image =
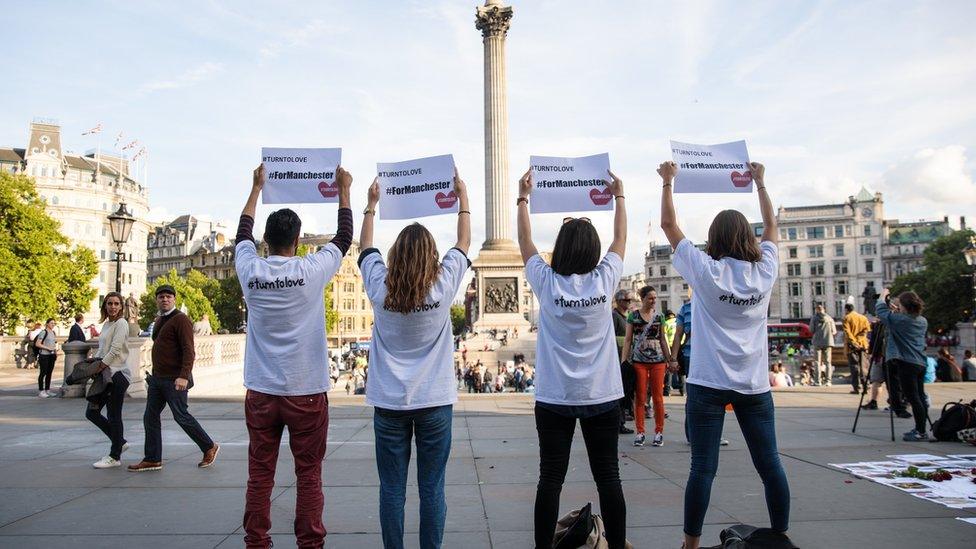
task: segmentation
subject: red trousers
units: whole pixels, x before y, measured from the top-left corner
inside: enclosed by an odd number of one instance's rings
[[[634,401],[636,431],[641,434],[645,433],[645,409],[649,383],[651,394],[655,427],[655,433],[663,433],[665,412],[663,392],[664,386],[664,378],[666,370],[666,363],[653,363],[633,363],[636,375],[636,391]]]
[[[326,531],[322,519],[324,500],[321,481],[321,469],[326,450],[328,423],[328,399],[325,393],[297,396],[275,396],[248,390],[245,402],[245,418],[249,436],[248,465],[248,477],[243,525],[246,534],[244,540],[248,548],[271,548],[271,539],[268,533],[271,526],[271,497],[283,427],[288,427],[290,448],[294,458],[297,487],[296,515],[294,521],[294,530],[299,548],[323,548]]]

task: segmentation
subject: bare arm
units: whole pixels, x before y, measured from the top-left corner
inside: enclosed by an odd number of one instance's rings
[[[657,170],[662,179],[661,226],[673,250],[685,237],[678,225],[675,211],[673,201],[672,191],[674,178],[678,170],[677,166],[672,160],[661,164]]]
[[[530,258],[538,254],[537,248],[532,240],[530,219],[528,208],[528,200],[532,187],[531,169],[522,176],[519,182],[519,194],[517,220],[517,225],[518,239],[523,263],[527,263]]]
[[[630,360],[632,344],[633,342],[633,324],[628,323],[626,328],[626,332],[622,352],[622,362],[626,362]]]
[[[465,254],[467,254],[471,240],[471,216],[466,186],[459,176],[455,168],[455,175],[454,179],[455,187],[455,192],[459,201],[459,208],[457,226],[457,240],[455,246],[457,248]]]
[[[249,216],[252,220],[255,216],[257,201],[263,187],[265,180],[265,170],[263,162],[253,171],[252,188],[241,215]]]
[[[614,237],[608,250],[615,253],[623,259],[625,254],[627,235],[627,219],[624,194],[623,183],[618,177],[608,170],[611,180],[610,188],[614,196],[615,207],[614,228]]]
[[[775,244],[778,244],[778,233],[777,224],[774,211],[764,183],[764,166],[760,163],[756,162],[752,162],[749,167],[757,189],[764,229],[761,239],[763,241],[769,241]]]
[[[672,355],[670,347],[668,344],[664,328],[663,317],[662,319],[661,328],[659,331],[659,342],[666,361],[667,362],[672,362]]]
[[[374,220],[376,213],[376,208],[379,198],[379,189],[378,178],[375,178],[368,190],[367,199],[367,210],[365,214],[361,228],[360,241],[361,250],[365,250],[373,247],[373,232]]]
[[[683,324],[677,324],[674,336],[670,349],[670,356],[672,361],[676,361],[679,356],[679,353],[682,339],[684,334]]]

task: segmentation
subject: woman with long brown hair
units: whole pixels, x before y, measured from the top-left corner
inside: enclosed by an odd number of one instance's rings
[[[99,361],[98,374],[111,378],[108,388],[96,401],[89,402],[86,412],[86,418],[96,425],[111,441],[110,453],[92,465],[96,468],[105,469],[121,466],[120,457],[122,452],[129,448],[123,434],[122,408],[125,395],[130,383],[131,375],[126,363],[128,355],[127,341],[129,330],[128,323],[123,316],[124,308],[124,300],[120,293],[110,292],[105,297],[101,306],[101,317],[100,321],[104,323],[98,340],[98,348],[95,354]],[[100,412],[107,407],[107,417]]]
[[[924,392],[924,380],[928,357],[923,353],[926,346],[927,320],[922,314],[924,303],[914,291],[906,291],[889,300],[890,290],[886,288],[881,291],[876,307],[877,316],[887,330],[885,358],[891,375],[897,376],[903,394],[911,405],[916,428],[903,434],[903,440],[907,442],[928,441],[927,429],[928,409]]]
[[[527,279],[540,302],[537,345],[535,418],[539,442],[540,470],[534,509],[534,538],[536,548],[551,548],[559,509],[559,498],[568,467],[572,440],[579,420],[593,477],[599,494],[600,508],[606,528],[606,539],[611,549],[626,547],[626,504],[620,481],[618,447],[620,410],[619,403],[623,390],[611,310],[612,301],[621,276],[626,243],[627,223],[622,181],[609,172],[607,185],[614,196],[613,240],[603,257],[599,233],[588,218],[565,217],[556,239],[550,265],[542,259],[532,239],[528,202],[533,185],[530,171],[519,182],[518,215],[518,239]]]
[[[692,290],[692,330],[695,340],[686,381],[688,435],[692,450],[690,473],[685,492],[684,515],[685,549],[698,549],[713,480],[718,468],[719,450],[727,405],[731,404],[757,470],[764,483],[766,502],[773,530],[784,534],[788,527],[790,498],[788,482],[777,451],[774,411],[768,375],[768,356],[767,313],[770,295],[778,274],[777,227],[772,205],[765,188],[763,165],[754,162],[747,166],[756,185],[763,224],[761,243],[757,243],[752,227],[742,213],[735,210],[723,210],[716,215],[709,229],[705,250],[700,250],[687,239],[677,223],[671,190],[678,168],[674,161],[660,164],[658,172],[662,179],[661,226],[674,251],[673,264]]]
[[[387,264],[373,244],[373,223],[381,192],[376,181],[369,188],[360,241],[363,250],[359,259],[365,290],[373,306],[374,318],[365,401],[374,407],[375,456],[380,483],[379,512],[384,548],[403,548],[404,506],[412,437],[416,442],[420,515],[419,542],[422,549],[441,548],[447,511],[444,489],[446,467],[450,451],[453,404],[457,399],[453,354],[453,340],[450,307],[470,263],[466,255],[470,242],[470,213],[465,185],[455,171],[454,188],[459,204],[456,244],[440,259],[434,238],[423,225],[414,222],[402,229],[389,251]]]

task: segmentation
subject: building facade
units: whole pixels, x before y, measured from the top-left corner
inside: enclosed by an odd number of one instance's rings
[[[672,250],[669,244],[661,245],[651,242],[649,246],[649,250],[645,255],[643,279],[637,287],[624,289],[633,289],[635,292],[645,285],[649,285],[655,288],[657,295],[657,309],[661,312],[672,311],[676,313],[684,303],[690,301],[688,284],[672,265]],[[697,244],[698,249],[704,249],[704,244]],[[636,277],[632,282],[637,282]]]
[[[99,305],[105,294],[116,289],[116,246],[113,241],[107,216],[115,212],[120,203],[125,203],[128,210],[135,218],[128,242],[121,249],[128,261],[122,262],[122,293],[125,297],[132,293],[138,296],[144,292],[147,280],[147,261],[145,245],[150,226],[146,219],[149,208],[148,189],[130,173],[129,161],[119,155],[106,152],[88,154],[81,156],[67,153],[62,144],[61,128],[56,121],[36,120],[29,127],[28,146],[24,148],[0,148],[0,170],[28,175],[34,179],[38,193],[45,203],[48,214],[61,223],[61,231],[73,244],[87,247],[93,250],[99,263],[99,273],[91,283],[98,293],[84,313],[88,322],[97,321]]]
[[[923,257],[925,249],[936,239],[953,233],[947,217],[940,221],[928,221],[900,222],[896,220],[889,220],[885,223],[882,256],[884,271],[884,286],[890,286],[898,276],[917,271],[923,268]],[[961,219],[961,226],[965,229],[965,218]]]
[[[213,253],[228,244],[227,229],[221,224],[201,219],[192,215],[182,215],[170,222],[160,226],[153,227],[147,238],[147,282],[151,283],[172,270],[184,277],[191,268],[203,271],[206,262],[202,256],[209,253]],[[214,276],[211,278],[227,278],[227,274],[218,271],[222,276]]]

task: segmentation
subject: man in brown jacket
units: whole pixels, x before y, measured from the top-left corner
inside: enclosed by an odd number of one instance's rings
[[[160,414],[165,406],[169,405],[175,420],[189,437],[197,444],[204,455],[198,466],[202,468],[212,465],[220,448],[212,440],[188,410],[188,391],[192,384],[192,369],[195,356],[192,321],[183,313],[176,309],[176,291],[171,285],[161,285],[156,291],[156,300],[159,313],[153,323],[152,375],[147,376],[147,401],[144,416],[145,440],[145,457],[140,463],[127,467],[134,472],[162,470],[162,446]]]

